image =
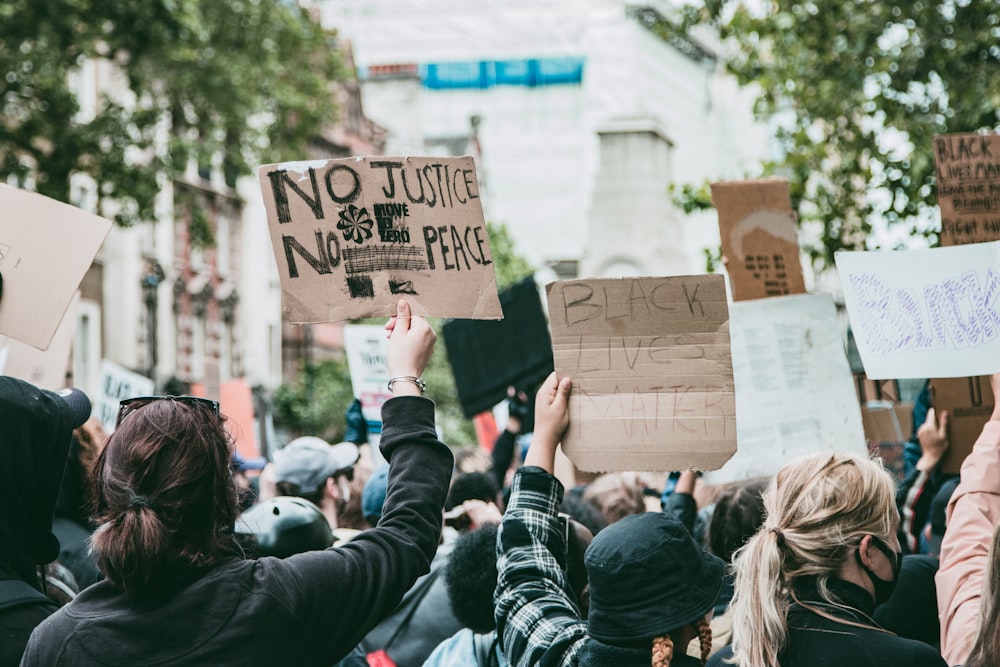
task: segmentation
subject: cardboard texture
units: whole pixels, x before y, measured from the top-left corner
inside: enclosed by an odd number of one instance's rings
[[[77,324],[77,314],[80,294],[77,290],[47,350],[40,350],[17,340],[0,336],[0,374],[18,378],[31,383],[40,388],[57,391],[66,387],[68,374],[70,370],[70,355]]]
[[[129,370],[105,358],[101,363],[101,393],[96,397],[91,397],[94,405],[94,416],[99,418],[106,433],[111,434],[115,429],[119,407],[119,403],[122,399],[140,396],[149,396],[154,394],[155,384],[152,379]]]
[[[807,294],[733,303],[730,308],[732,356],[736,395],[736,421],[739,450],[721,469],[704,475],[704,482],[715,485],[773,476],[786,463],[803,455],[819,452],[855,452],[863,455],[867,452],[861,416],[832,297],[822,294]]]
[[[903,443],[913,435],[913,403],[908,402],[900,403],[895,403],[891,401],[868,401],[860,407],[866,442],[878,445],[884,443]]]
[[[449,320],[442,328],[444,342],[463,413],[470,418],[506,399],[508,386],[514,386],[530,394],[553,370],[552,349],[548,324],[534,278],[530,277],[506,289],[499,297],[505,317],[500,321]]]
[[[39,194],[0,184],[0,270],[3,280],[3,298],[0,302],[0,334],[11,337],[41,350],[48,348],[86,272],[90,267],[112,224],[108,220]]]
[[[283,294],[283,313],[291,323],[310,323],[393,315],[399,297],[408,299],[415,314],[457,318],[502,319],[490,249],[472,158],[362,157],[264,165],[258,172]]]
[[[939,378],[930,380],[931,400],[936,412],[946,410],[950,413],[949,424],[949,447],[940,465],[945,473],[959,473],[963,461],[971,451],[985,424],[990,418],[994,405],[994,396],[991,388],[989,376],[976,376],[965,378]]]
[[[583,471],[657,471],[696,467],[707,471],[718,468],[736,452],[736,409],[729,335],[729,316],[724,278],[720,275],[559,281],[547,286],[555,367],[559,375],[573,378],[570,406],[570,424],[562,443],[564,453]]]
[[[730,280],[734,302],[738,301],[802,293],[806,292],[800,258],[795,214],[791,208],[788,185],[786,180],[761,180],[714,183],[711,186],[713,203],[718,213],[724,261]]]
[[[375,448],[379,441],[382,427],[381,414],[381,407],[392,395],[386,387],[390,376],[386,361],[387,343],[384,326],[375,325],[345,325],[344,330],[344,345],[350,373],[354,396],[359,399],[368,429],[368,442]]]
[[[841,252],[835,255],[851,325],[866,374],[871,379],[947,377],[963,377],[1000,371],[1000,313],[996,303],[1000,290],[1000,241],[932,249],[888,252]]]
[[[1000,134],[954,134],[937,136],[934,140],[937,190],[942,222],[941,245],[946,246],[995,241],[1000,240]]]

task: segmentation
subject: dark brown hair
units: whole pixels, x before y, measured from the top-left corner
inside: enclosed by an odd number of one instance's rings
[[[733,554],[741,547],[757,532],[764,521],[765,513],[762,495],[767,488],[768,479],[750,481],[727,489],[717,500],[708,527],[708,542],[709,550],[731,566]]]
[[[122,421],[99,456],[95,472],[96,493],[95,522],[99,525],[91,540],[96,563],[108,581],[133,597],[159,585],[168,577],[190,574],[241,553],[232,531],[237,514],[237,492],[229,469],[232,445],[221,416],[205,405],[166,398],[153,400],[132,410]]]

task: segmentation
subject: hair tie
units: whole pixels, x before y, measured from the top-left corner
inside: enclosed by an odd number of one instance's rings
[[[130,498],[127,508],[130,509],[143,508],[154,509],[153,506],[147,498],[143,496],[135,494],[130,488],[129,492]]]
[[[785,547],[785,539],[784,535],[782,531],[779,527],[770,527],[769,531],[773,533],[776,538],[776,542],[779,547]]]

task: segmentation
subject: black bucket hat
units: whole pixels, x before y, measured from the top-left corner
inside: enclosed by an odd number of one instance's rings
[[[722,588],[724,564],[720,559],[702,550],[679,521],[664,513],[648,512],[623,518],[599,532],[584,556],[590,584],[589,635],[602,642],[614,645],[651,639],[694,622],[712,610]]]

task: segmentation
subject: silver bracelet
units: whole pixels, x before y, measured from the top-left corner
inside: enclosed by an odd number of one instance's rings
[[[388,391],[391,393],[393,384],[398,381],[413,382],[418,388],[422,396],[426,390],[426,384],[420,377],[412,376],[400,376],[389,379],[387,386]]]

